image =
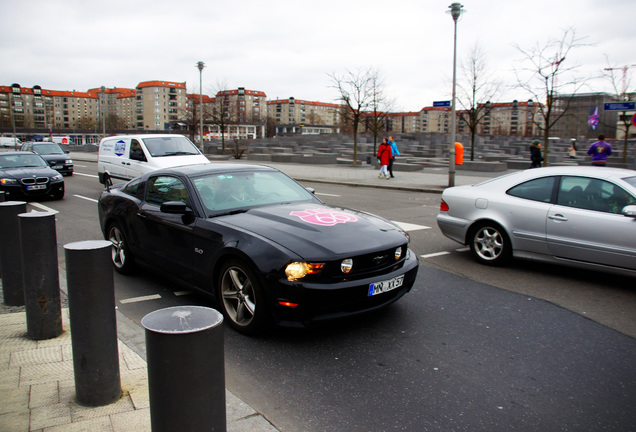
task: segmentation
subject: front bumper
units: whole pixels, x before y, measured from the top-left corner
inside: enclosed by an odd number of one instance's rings
[[[61,194],[64,189],[64,180],[59,180],[54,182],[50,182],[45,189],[31,190],[27,190],[25,186],[20,184],[16,185],[5,185],[0,187],[0,190],[5,192],[5,197],[7,200],[26,199],[46,196],[50,195]]]
[[[409,249],[405,261],[396,269],[378,276],[362,279],[332,283],[313,283],[291,282],[285,279],[279,280],[273,294],[273,314],[276,321],[283,325],[296,324],[306,325],[315,322],[345,317],[368,312],[385,307],[394,302],[410,291],[415,282],[419,266],[417,256]],[[403,284],[398,288],[373,296],[368,295],[370,284],[392,279],[404,275]],[[284,306],[279,303],[284,302],[298,305],[294,307]]]

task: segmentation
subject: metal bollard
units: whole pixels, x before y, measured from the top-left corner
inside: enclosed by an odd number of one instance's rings
[[[19,231],[18,215],[26,212],[26,202],[18,201],[8,201],[4,202],[0,202],[0,254],[3,288],[3,296],[5,305],[10,306],[20,306],[24,305],[24,296],[21,259]]]
[[[58,263],[55,217],[55,213],[47,212],[32,212],[18,215],[18,219],[23,277],[24,296],[28,337],[35,340],[53,339],[63,333]]]
[[[89,406],[99,406],[111,403],[119,399],[122,393],[120,376],[113,272],[111,258],[111,243],[103,240],[73,242],[65,245],[66,269],[74,371],[76,399],[79,404]]]
[[[224,363],[223,316],[214,309],[197,306],[181,306],[161,309],[148,314],[140,321],[145,328],[151,422],[152,432],[178,431],[183,432],[216,431],[226,431],[225,378]]]

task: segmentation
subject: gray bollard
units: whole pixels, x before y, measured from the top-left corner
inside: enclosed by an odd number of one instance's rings
[[[18,222],[20,233],[20,244],[23,273],[23,281],[27,328],[28,337],[35,340],[42,340],[54,338],[63,333],[59,277],[55,217],[55,213],[47,212],[33,212],[18,214]]]
[[[0,254],[3,288],[3,296],[5,305],[10,306],[24,306],[24,296],[20,245],[18,215],[26,212],[26,202],[18,201],[7,201],[5,202],[0,202]]]
[[[111,259],[111,242],[99,240],[70,243],[65,245],[66,268],[75,385],[77,403],[88,406],[99,406],[111,403],[119,399],[122,393],[120,376],[113,271]]]
[[[151,422],[152,432],[173,432],[226,431],[225,378],[224,363],[223,316],[214,309],[197,306],[181,306],[161,309],[148,314],[140,321],[145,328]]]

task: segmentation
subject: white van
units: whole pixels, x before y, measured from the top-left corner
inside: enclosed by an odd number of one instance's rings
[[[0,137],[0,145],[3,147],[11,147],[20,146],[21,144],[21,140],[17,138],[13,137]]]
[[[98,175],[100,183],[105,184],[108,179],[129,180],[145,173],[164,168],[195,164],[210,163],[209,159],[203,155],[199,149],[185,136],[172,134],[155,134],[153,135],[126,135],[106,137],[101,140],[98,153]]]

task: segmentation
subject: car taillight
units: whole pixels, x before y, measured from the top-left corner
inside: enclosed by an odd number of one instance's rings
[[[449,206],[442,198],[440,206],[440,211],[444,211],[444,212],[449,210]]]

